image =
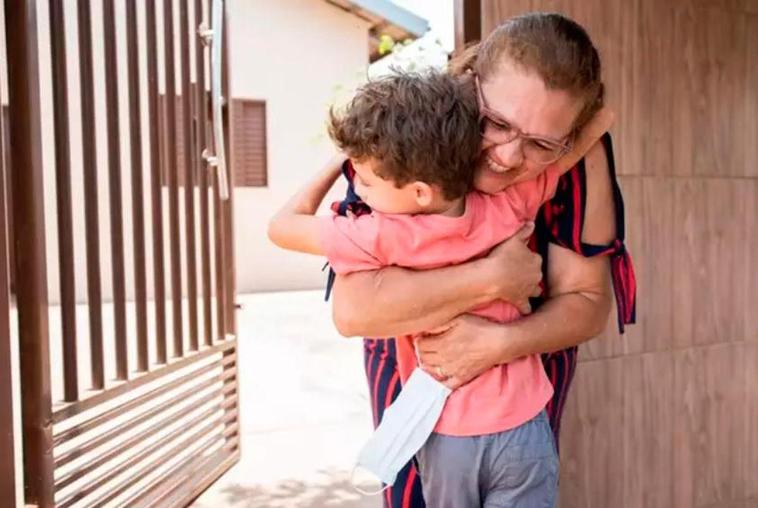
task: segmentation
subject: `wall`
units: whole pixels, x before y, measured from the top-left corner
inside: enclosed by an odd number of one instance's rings
[[[239,292],[322,287],[325,281],[324,259],[281,250],[268,241],[266,231],[268,219],[298,189],[317,172],[330,155],[331,145],[325,130],[325,121],[329,103],[338,95],[335,87],[353,84],[368,62],[368,24],[357,17],[323,1],[293,0],[274,2],[259,0],[237,0],[230,3],[230,63],[231,93],[233,97],[265,100],[267,104],[268,164],[269,184],[266,188],[235,188],[235,248],[237,263],[237,287]],[[341,186],[326,201],[337,199],[345,192]]]
[[[656,0],[483,1],[483,34],[511,15],[532,10],[565,12],[587,28],[602,53],[610,105],[617,111],[617,125],[613,130],[620,181],[626,202],[628,241],[638,274],[638,323],[621,339],[614,331],[615,315],[604,336],[581,347],[579,365],[565,413],[561,443],[562,466],[561,507],[758,507],[758,318],[758,273],[752,265],[758,260],[758,93],[758,1]]]

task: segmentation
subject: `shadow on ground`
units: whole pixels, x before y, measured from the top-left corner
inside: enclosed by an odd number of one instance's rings
[[[381,505],[381,496],[364,496],[355,491],[351,485],[348,474],[341,472],[319,471],[319,477],[312,481],[292,480],[286,480],[272,485],[258,486],[249,486],[234,484],[222,488],[218,496],[224,502],[224,506],[230,506],[242,508],[322,508],[326,507],[347,508],[375,508]]]

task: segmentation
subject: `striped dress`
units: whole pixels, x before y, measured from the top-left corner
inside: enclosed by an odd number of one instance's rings
[[[603,139],[612,180],[616,220],[616,239],[608,245],[591,245],[580,241],[586,201],[586,171],[584,160],[561,177],[555,196],[543,206],[535,222],[537,227],[529,245],[542,256],[544,275],[547,268],[548,244],[553,243],[588,257],[603,255],[610,256],[614,292],[616,296],[619,332],[623,333],[625,325],[635,322],[635,279],[631,259],[624,246],[624,209],[622,196],[616,178],[611,138],[607,133]],[[372,407],[374,426],[378,425],[385,411],[399,394],[401,386],[396,364],[395,340],[365,338],[364,343],[364,364]],[[554,388],[554,395],[545,408],[558,444],[561,417],[569,388],[576,368],[577,346],[560,351],[541,355],[544,368]],[[415,465],[411,462],[402,469],[392,487],[384,491],[384,503],[387,508],[424,508],[424,504],[419,477]],[[349,183],[346,199],[331,206],[335,212],[344,215],[349,210],[357,215],[371,211],[355,194],[352,184],[354,173],[348,162],[342,170]],[[327,300],[334,280],[334,273],[330,272],[327,287]],[[537,298],[531,302],[535,310],[545,299]]]

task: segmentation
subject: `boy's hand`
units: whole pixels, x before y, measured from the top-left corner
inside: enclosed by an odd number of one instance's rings
[[[332,156],[327,163],[326,166],[327,171],[340,171],[344,163],[348,158],[346,154],[340,150],[337,150]]]
[[[552,165],[564,172],[572,168],[588,153],[590,149],[611,127],[615,119],[615,115],[611,109],[607,107],[602,107],[590,120],[582,129],[579,133],[573,144],[572,149]]]
[[[319,219],[314,217],[325,196],[340,175],[342,166],[347,158],[344,153],[336,152],[330,159],[322,170],[281,208],[270,220],[268,230],[268,236],[273,243],[285,249],[314,254],[323,254],[323,249],[321,244]]]

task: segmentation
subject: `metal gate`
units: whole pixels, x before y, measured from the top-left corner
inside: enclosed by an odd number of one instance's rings
[[[40,506],[183,506],[191,501],[239,458],[239,443],[231,175],[225,162],[223,93],[226,83],[223,0],[4,0],[5,54],[1,54],[9,109],[8,121],[0,120],[0,139],[7,138],[7,160],[0,158],[0,447],[0,505],[14,498],[12,340],[18,347],[22,431],[14,439],[23,443],[23,502]]]

